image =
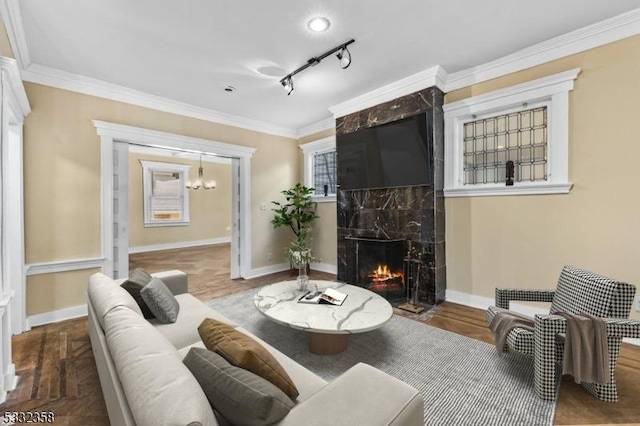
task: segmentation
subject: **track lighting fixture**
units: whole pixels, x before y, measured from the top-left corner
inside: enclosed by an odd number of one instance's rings
[[[347,47],[349,45],[356,41],[352,39],[347,42],[336,47],[326,52],[319,56],[310,58],[304,65],[290,73],[280,80],[281,83],[288,95],[290,95],[294,89],[293,82],[293,76],[310,67],[317,65],[325,58],[337,52],[336,56],[340,62],[341,69],[346,69],[351,63],[351,54]]]

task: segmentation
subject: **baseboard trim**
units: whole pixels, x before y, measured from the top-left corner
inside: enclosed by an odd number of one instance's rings
[[[129,250],[129,254],[133,254],[147,252],[175,249],[194,247],[219,244],[231,243],[231,237],[220,237],[216,238],[190,241],[150,245],[130,247]]]
[[[33,327],[62,321],[79,317],[86,316],[88,312],[87,305],[80,305],[78,306],[62,309],[29,316],[28,319],[29,328]]]
[[[310,266],[311,270],[333,274],[337,274],[337,265],[334,265],[326,263],[320,263],[312,263]]]
[[[494,306],[495,302],[494,299],[490,298],[447,289],[446,292],[446,301],[485,310],[490,306]],[[510,303],[510,309],[516,312],[524,314],[532,317],[537,314],[548,314],[549,311],[544,309],[516,303]],[[631,344],[636,346],[640,346],[640,339],[632,338],[624,338],[623,342]]]
[[[281,263],[279,264],[271,265],[263,267],[255,268],[249,270],[248,274],[242,277],[246,279],[250,279],[259,277],[288,270],[290,269],[289,263]]]

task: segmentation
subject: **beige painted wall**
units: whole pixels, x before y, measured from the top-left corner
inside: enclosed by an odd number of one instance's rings
[[[6,28],[2,19],[0,19],[0,56],[12,58],[16,58],[15,57],[13,50],[10,44],[9,38],[7,33]]]
[[[640,35],[447,94],[444,101],[448,103],[578,67],[582,70],[570,95],[569,175],[574,187],[568,195],[450,198],[446,199],[447,289],[493,298],[495,286],[553,288],[563,264],[571,264],[622,280],[640,285],[640,265],[638,254],[640,231],[637,160],[640,156],[637,125],[640,96],[640,61],[636,60],[640,47]],[[640,314],[633,313],[634,318],[640,318]]]
[[[299,178],[298,147],[296,140],[199,120],[31,83],[24,83],[32,110],[24,125],[25,197],[25,238],[27,263],[61,261],[101,256],[100,229],[100,141],[90,120],[94,119],[257,148],[251,162],[251,228],[253,268],[268,266],[266,252],[278,253],[288,240],[286,234],[272,228],[270,211],[260,211],[260,204],[277,198],[281,189],[293,185]],[[27,277],[28,315],[76,306],[83,300],[86,284],[86,273],[72,274],[55,274]]]
[[[318,258],[320,263],[337,266],[337,217],[336,202],[322,202],[317,204],[316,212],[319,217],[313,224],[313,247],[314,255]],[[299,145],[325,138],[335,135],[335,128],[331,128],[299,139]],[[299,150],[299,161],[302,166],[304,158],[302,150]],[[299,180],[304,181],[303,171],[301,167]]]
[[[190,221],[189,225],[183,226],[144,227],[143,192],[143,169],[139,161],[142,160],[191,165],[190,174],[192,179],[196,179],[199,165],[198,161],[192,161],[175,158],[137,154],[129,154],[129,246],[134,247],[221,238],[231,238],[231,164],[226,164],[202,162],[203,172],[206,180],[216,180],[216,188],[209,190],[189,190],[189,211]]]

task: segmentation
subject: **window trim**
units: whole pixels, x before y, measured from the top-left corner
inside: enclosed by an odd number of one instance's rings
[[[568,179],[569,91],[574,89],[574,82],[581,70],[578,68],[474,97],[444,105],[445,131],[445,175],[444,196],[451,197],[568,193],[573,185]],[[464,184],[463,163],[463,124],[476,119],[530,108],[530,105],[547,104],[547,174],[548,180],[544,182],[520,182],[512,186],[501,184]]]
[[[144,227],[186,226],[190,224],[189,209],[189,193],[186,187],[186,182],[188,178],[191,165],[168,163],[143,160],[139,160],[143,170],[143,199]],[[150,198],[152,193],[152,174],[154,171],[178,173],[180,177],[180,183],[182,198],[182,220],[161,221],[152,219],[152,215]]]
[[[303,165],[304,185],[308,187],[314,187],[314,175],[313,177],[314,165],[313,163],[315,155],[336,151],[336,140],[335,135],[300,145],[298,146],[303,152]],[[336,202],[336,194],[330,194],[326,196],[320,195],[312,195],[312,202]]]

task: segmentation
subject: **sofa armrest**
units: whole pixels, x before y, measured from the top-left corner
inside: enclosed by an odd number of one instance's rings
[[[284,426],[303,425],[316,426],[327,425],[409,425],[422,426],[424,422],[424,407],[423,399],[416,389],[401,381],[373,367],[363,363],[358,363],[308,399],[295,406],[291,411],[278,425]]]
[[[182,294],[188,292],[188,283],[187,274],[182,271],[178,270],[170,270],[150,274],[153,276],[161,279],[174,295]]]
[[[525,289],[513,289],[509,288],[507,289],[495,288],[495,300],[496,306],[505,309],[509,309],[509,301],[521,301],[544,302],[552,302],[556,290]]]

